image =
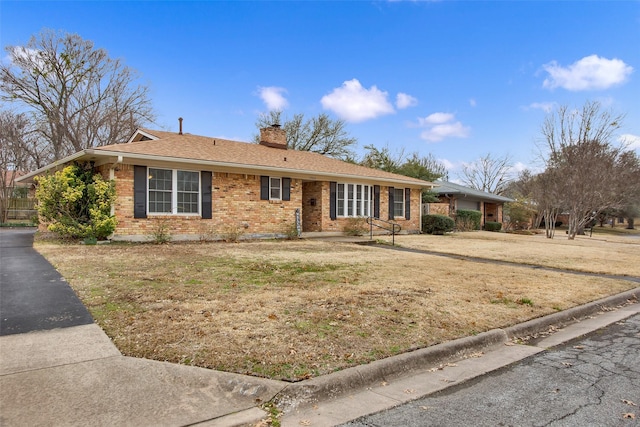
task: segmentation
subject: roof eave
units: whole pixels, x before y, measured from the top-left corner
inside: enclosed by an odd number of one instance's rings
[[[53,169],[57,169],[58,167],[82,157],[86,155],[88,150],[84,150],[56,161],[34,171],[28,173],[18,178],[16,178],[16,182],[32,182],[34,177],[40,175]]]

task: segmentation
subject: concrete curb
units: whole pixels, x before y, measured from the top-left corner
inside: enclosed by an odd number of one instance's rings
[[[362,389],[398,378],[407,376],[414,372],[437,366],[445,362],[456,362],[478,352],[486,352],[501,346],[515,338],[521,338],[548,331],[551,326],[561,327],[576,322],[600,312],[629,303],[638,302],[640,294],[640,287],[620,294],[598,300],[584,305],[528,321],[508,328],[491,330],[480,334],[443,343],[426,348],[380,360],[364,365],[350,368],[334,373],[287,385],[274,397],[274,403],[286,413],[299,407],[334,398],[357,389]]]
[[[638,302],[640,295],[640,288],[636,288],[631,290],[576,307],[519,324],[504,329],[509,339],[529,337],[544,332],[548,331],[550,327],[561,327],[573,323],[602,311],[605,311],[632,302]]]
[[[443,343],[426,348],[380,360],[375,361],[368,364],[345,369],[341,371],[288,385],[276,395],[274,401],[279,408],[286,412],[299,406],[333,398],[347,392],[367,387],[373,384],[389,380],[416,370],[450,361],[454,358],[458,360],[479,351],[487,350],[503,344],[508,338],[504,331],[497,329],[474,336]]]

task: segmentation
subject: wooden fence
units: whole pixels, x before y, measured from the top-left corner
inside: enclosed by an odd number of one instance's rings
[[[8,215],[7,219],[12,220],[19,220],[24,219],[29,220],[37,214],[36,205],[36,199],[32,198],[10,198],[8,206]]]

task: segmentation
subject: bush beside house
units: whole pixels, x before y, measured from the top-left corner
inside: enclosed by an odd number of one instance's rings
[[[100,174],[94,174],[91,167],[87,168],[75,163],[53,174],[37,177],[36,197],[38,201],[38,212],[41,219],[48,224],[47,229],[64,237],[76,239],[104,240],[113,232],[116,226],[115,217],[111,215],[111,206],[115,199],[115,187],[113,182],[103,180]]]
[[[422,232],[429,234],[442,235],[448,232],[452,232],[455,226],[455,223],[453,219],[445,215],[436,214],[432,215],[424,215],[422,218]]]
[[[466,231],[479,230],[481,229],[482,213],[481,211],[460,209],[456,211],[455,220],[455,226],[458,231]]]
[[[485,225],[485,229],[486,231],[497,232],[501,231],[502,227],[502,223],[496,222],[486,222]]]

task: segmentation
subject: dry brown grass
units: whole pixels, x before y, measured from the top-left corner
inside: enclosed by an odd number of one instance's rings
[[[515,266],[501,266],[421,254],[403,253],[382,248],[314,241],[219,243],[73,246],[41,242],[35,247],[61,271],[101,326],[124,354],[280,379],[298,379],[319,375],[413,349],[513,324],[635,287],[632,282],[536,270]],[[512,236],[495,233],[466,233],[461,236],[399,236],[401,244],[493,257],[521,255],[527,261],[575,266],[587,249],[616,264],[624,256],[616,273],[636,274],[640,245],[627,245],[625,254],[616,243],[571,245],[548,242],[538,236]],[[539,244],[555,250],[551,257],[548,250],[537,249]],[[523,256],[530,248],[533,255]]]
[[[547,239],[544,234],[530,236],[502,233],[481,232],[454,233],[443,236],[421,235],[404,235],[396,236],[396,244],[407,247],[460,255],[480,257],[490,259],[501,260],[531,265],[540,265],[557,268],[605,274],[640,276],[640,234],[625,234],[619,235],[595,234],[591,237],[577,235],[575,240],[569,240],[560,231],[554,239]],[[386,237],[381,240],[391,240]]]

